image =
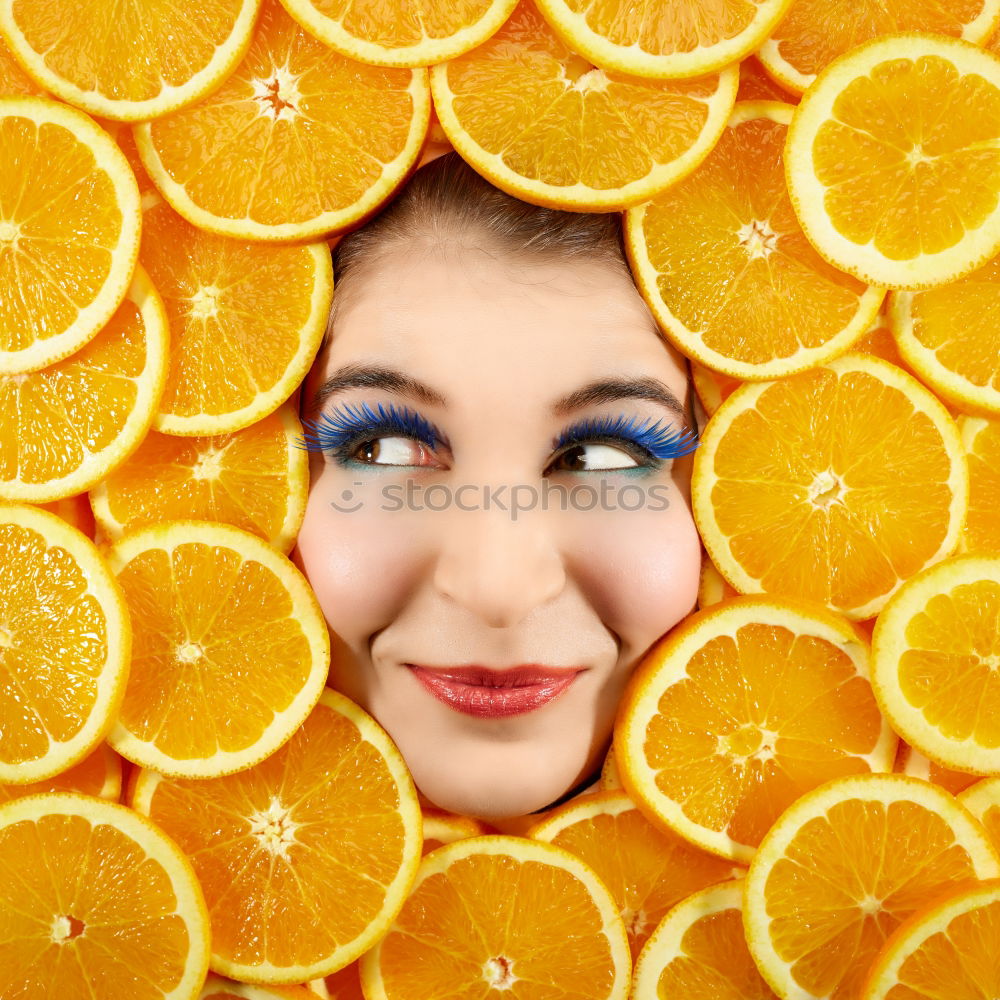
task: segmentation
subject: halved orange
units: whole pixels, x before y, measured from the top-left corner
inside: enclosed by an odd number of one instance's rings
[[[750,102],[737,105],[721,138],[703,163],[691,175],[626,214],[626,244],[633,275],[662,329],[681,352],[709,368],[737,379],[773,378],[815,366],[843,352],[873,323],[885,294],[830,266],[804,237],[787,194],[782,154],[794,107],[770,102]]]
[[[358,61],[378,65],[406,67],[427,66],[450,59],[477,46],[497,31],[510,15],[518,0],[464,0],[460,4],[449,0],[421,0],[403,5],[357,4],[341,0],[282,0],[285,7],[300,24],[331,48]]]
[[[985,828],[996,850],[1000,853],[1000,777],[983,778],[957,795],[959,800]]]
[[[997,960],[997,943],[1000,939],[1000,878],[969,887],[960,888],[911,916],[891,937],[868,972],[861,995],[862,1000],[885,1000],[889,998],[970,997],[994,997],[1000,995],[1000,964]]]
[[[1000,859],[981,826],[949,793],[927,782],[901,775],[870,774],[833,780],[801,797],[783,813],[765,837],[745,879],[744,922],[748,946],[764,978],[779,996],[858,998],[865,975],[890,933],[915,911],[939,895],[972,882],[1000,876]]]
[[[637,1000],[672,997],[688,1000],[712,1000],[726,998],[745,1000],[778,1000],[759,973],[747,948],[742,919],[743,883],[741,879],[709,887],[693,894],[672,908],[656,928],[636,962],[633,975],[633,997]]]
[[[900,353],[915,374],[946,401],[961,409],[967,409],[989,415],[1000,415],[1000,332],[989,318],[1000,303],[1000,257],[995,257],[966,277],[939,287],[912,292],[895,292],[890,297],[889,319]]]
[[[260,18],[247,55],[222,86],[195,105],[135,127],[139,153],[156,186],[176,211],[199,228],[236,238],[269,241],[305,240],[348,226],[376,209],[396,190],[415,163],[427,130],[430,107],[427,70],[371,67],[334,52],[303,30],[276,0],[263,0]]]
[[[98,746],[115,722],[123,698],[128,673],[132,630],[123,592],[93,542],[54,514],[26,505],[0,504],[0,735],[0,782],[24,785],[50,779],[81,761]]]
[[[897,738],[881,715],[869,682],[868,645],[862,633],[845,619],[811,603],[761,597],[735,597],[691,615],[654,646],[634,672],[618,712],[614,736],[618,766],[625,790],[652,820],[712,852],[747,863],[777,816],[799,796],[834,777],[892,769]]]
[[[97,748],[76,764],[48,779],[28,784],[0,784],[0,803],[30,795],[46,792],[73,791],[115,802],[119,800],[122,788],[122,758],[103,741]]]
[[[439,848],[423,859],[407,900],[384,936],[361,958],[360,971],[366,1000],[409,1000],[436,997],[471,1000],[509,991],[520,1000],[536,1000],[556,996],[586,997],[590,1000],[624,1000],[629,991],[631,961],[624,926],[609,890],[590,867],[567,851],[550,844],[507,836],[486,836],[462,840]]]
[[[305,376],[322,340],[333,294],[332,258],[325,243],[276,247],[240,242],[202,231],[184,220],[159,198],[149,197],[144,200],[142,261],[162,296],[169,321],[172,346],[169,373],[153,428],[163,433],[187,436],[230,434],[262,419],[286,401]]]
[[[11,53],[1,33],[0,35],[0,96],[45,96],[45,91],[31,77],[26,74]]]
[[[116,541],[126,531],[160,522],[187,517],[229,523],[258,535],[284,554],[291,549],[304,514],[309,482],[308,453],[294,444],[302,432],[294,406],[287,404],[241,431],[212,437],[181,437],[150,431],[130,459],[99,482],[89,493],[95,515],[106,537]]]
[[[175,520],[130,531],[107,550],[107,558],[125,595],[133,623],[134,639],[128,684],[117,722],[107,738],[115,749],[132,762],[172,775],[209,778],[245,769],[272,754],[293,736],[321,695],[329,664],[329,633],[319,605],[305,578],[293,563],[255,535],[230,525],[205,521]]]
[[[757,52],[757,57],[781,85],[797,93],[804,91],[833,59],[869,40],[889,34],[921,31],[961,38],[980,45],[990,35],[1000,16],[1000,0],[889,0],[839,5],[833,15],[828,0],[797,0]]]
[[[209,924],[204,897],[190,862],[162,831],[128,808],[77,793],[61,792],[18,799],[0,806],[0,917],[5,936],[0,946],[0,996],[48,996],[74,999],[99,995],[102,1000],[196,1000],[209,966]]]
[[[774,381],[745,383],[724,401],[704,431],[694,459],[692,485],[693,514],[705,547],[718,570],[741,593],[761,592],[815,600],[858,621],[874,616],[906,578],[955,551],[968,502],[968,474],[955,423],[938,399],[912,376],[879,358],[850,351],[824,365]]]
[[[65,499],[89,488],[123,464],[136,451],[153,422],[166,381],[169,343],[164,305],[141,267],[135,273],[126,298],[106,326],[81,349],[41,370],[0,379],[0,498],[36,503]]]
[[[36,371],[82,348],[110,319],[126,295],[138,256],[140,230],[139,191],[126,159],[110,137],[82,112],[44,97],[0,97],[0,375]]]
[[[930,759],[901,740],[894,767],[895,771],[933,783],[956,795],[980,780],[980,776],[945,767]]]
[[[898,289],[919,289],[956,281],[995,256],[1000,247],[1000,58],[971,43],[941,35],[906,33],[881,37],[855,47],[828,64],[803,97],[789,128],[785,158],[788,190],[805,235],[829,262],[866,282]]]
[[[624,792],[598,792],[580,798],[554,810],[542,821],[528,831],[528,836],[563,848],[590,865],[611,892],[625,925],[633,961],[638,956],[650,935],[669,909],[691,893],[710,885],[738,876],[744,872],[729,861],[701,850],[674,833],[657,829]]]
[[[909,578],[878,615],[872,639],[873,685],[879,704],[901,737],[929,758],[949,768],[980,775],[1000,773],[1000,632],[1000,557],[971,554],[947,559]]]
[[[957,422],[968,460],[970,481],[969,509],[960,540],[960,550],[989,552],[1000,554],[1000,477],[1000,419],[992,420],[962,415]]]
[[[242,981],[264,983],[299,983],[332,973],[354,960],[381,938],[403,904],[420,862],[421,820],[415,790],[404,761],[387,735],[369,715],[339,693],[324,688],[320,701],[288,742],[274,754],[245,772],[207,780],[175,779],[144,770],[135,787],[133,807],[161,827],[191,859],[205,894],[212,920],[212,970]]]
[[[209,973],[197,1000],[311,1000],[316,995],[304,985],[287,986],[273,985],[268,986],[242,983]]]
[[[639,4],[622,0],[536,0],[538,7],[566,44],[599,66],[637,77],[682,78],[701,76],[730,65],[758,48],[786,13],[793,0],[719,0],[708,5],[700,0],[676,0],[666,5],[648,0]]]
[[[577,211],[610,211],[641,203],[694,170],[716,143],[731,112],[738,84],[737,66],[691,81],[648,81],[591,65],[556,35],[529,0],[522,0],[502,28],[475,50],[432,67],[431,85],[436,113],[453,147],[485,178],[517,198],[547,207]]]

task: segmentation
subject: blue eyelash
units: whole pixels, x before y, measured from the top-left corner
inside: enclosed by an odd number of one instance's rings
[[[650,418],[638,424],[634,418],[619,416],[615,418],[606,417],[585,419],[564,430],[554,442],[554,448],[559,449],[571,444],[588,443],[599,437],[623,439],[636,445],[657,460],[663,461],[693,453],[700,443],[697,433],[686,427],[679,431],[658,421],[650,426]]]

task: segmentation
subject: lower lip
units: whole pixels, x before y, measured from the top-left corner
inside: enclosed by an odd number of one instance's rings
[[[450,707],[464,714],[481,718],[500,718],[520,715],[534,710],[552,701],[569,687],[578,674],[574,673],[547,681],[523,686],[500,688],[462,683],[442,676],[438,672],[418,667],[409,667],[411,671],[430,694]]]

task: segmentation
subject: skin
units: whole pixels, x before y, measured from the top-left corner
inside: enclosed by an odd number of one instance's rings
[[[348,388],[324,402],[323,410],[362,402],[409,407],[439,427],[451,446],[434,450],[398,434],[354,453],[378,462],[346,469],[318,451],[310,452],[312,487],[293,559],[311,583],[329,624],[334,653],[329,682],[364,708],[385,728],[402,753],[419,790],[431,804],[456,813],[498,820],[542,810],[595,774],[609,746],[616,708],[638,660],[661,636],[695,608],[701,550],[690,508],[691,456],[666,460],[660,468],[635,472],[635,459],[617,445],[588,444],[573,451],[589,468],[568,465],[551,444],[560,431],[579,419],[623,416],[684,426],[663,404],[639,398],[592,403],[558,418],[551,411],[553,401],[595,379],[611,376],[654,376],[684,402],[690,391],[686,362],[658,333],[654,320],[628,276],[601,262],[519,260],[467,237],[444,236],[406,245],[353,273],[332,333],[303,386],[304,417],[316,417],[309,404],[322,381],[346,363],[374,363],[400,369],[441,393],[448,405],[429,404],[387,389]],[[556,700],[519,716],[487,719],[466,716],[432,697],[406,664],[434,667],[479,664],[498,669],[528,663],[586,668]],[[540,490],[545,479],[552,486],[610,488],[608,509],[561,509],[557,497],[517,514],[483,507],[483,486],[529,484]],[[425,509],[386,510],[382,487],[407,484],[471,485],[464,510],[428,495]],[[659,491],[619,493],[626,486]]]

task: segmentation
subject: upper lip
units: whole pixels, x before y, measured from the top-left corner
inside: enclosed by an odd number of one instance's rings
[[[407,667],[414,667],[432,671],[441,678],[469,685],[492,687],[518,687],[534,685],[564,679],[581,671],[584,667],[556,667],[537,664],[525,664],[499,669],[495,669],[473,664],[468,665],[435,667],[423,664],[407,663]]]

